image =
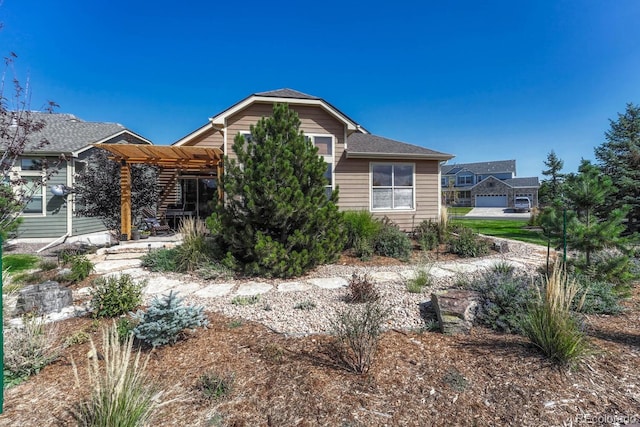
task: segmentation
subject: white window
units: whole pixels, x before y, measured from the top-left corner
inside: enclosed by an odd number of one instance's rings
[[[16,178],[19,184],[15,189],[18,199],[25,203],[25,207],[23,213],[29,215],[45,215],[46,211],[46,187],[43,176],[44,162],[40,159],[22,158],[19,163],[19,169]]]
[[[333,186],[333,137],[329,135],[312,135],[305,135],[306,139],[312,142],[318,149],[318,155],[322,157],[327,165],[327,169],[325,173],[328,183],[325,188],[327,198],[331,196],[334,187]]]
[[[371,194],[371,206],[372,210],[407,210],[414,209],[414,165],[403,163],[373,163],[371,166],[371,181],[372,185]]]

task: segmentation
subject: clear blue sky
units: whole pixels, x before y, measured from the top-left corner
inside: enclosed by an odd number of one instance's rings
[[[16,51],[18,76],[23,80],[29,75],[32,89],[31,109],[39,109],[47,99],[60,103],[60,112],[70,112],[85,120],[118,122],[161,145],[173,142],[202,125],[210,117],[252,93],[287,87],[324,98],[374,134],[454,154],[457,162],[517,159],[518,176],[539,176],[547,153],[553,149],[565,162],[565,171],[575,171],[581,158],[593,159],[593,148],[602,143],[611,118],[624,111],[626,103],[640,104],[640,0],[564,1],[402,1],[387,2],[314,1],[174,1],[0,0],[0,21],[5,25],[0,34],[0,55]]]

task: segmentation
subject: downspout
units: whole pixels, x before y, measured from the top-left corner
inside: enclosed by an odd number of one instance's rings
[[[51,242],[42,248],[36,251],[36,253],[39,253],[49,248],[65,242],[66,240],[71,234],[67,232],[62,236]]]

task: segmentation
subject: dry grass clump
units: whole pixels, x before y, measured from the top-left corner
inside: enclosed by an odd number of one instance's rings
[[[585,295],[576,303],[574,302],[578,295],[580,287],[576,280],[568,276],[564,268],[556,264],[552,272],[551,276],[547,277],[542,292],[538,288],[537,299],[529,306],[523,321],[523,330],[529,338],[547,357],[560,364],[567,364],[575,361],[585,354],[587,350],[587,342],[576,315],[572,310],[573,306],[579,311],[584,301]]]
[[[121,345],[116,326],[114,322],[111,327],[102,329],[102,352],[98,351],[92,339],[90,339],[90,358],[87,364],[88,382],[90,386],[90,397],[86,400],[75,405],[71,412],[73,417],[79,426],[93,426],[110,427],[114,426],[129,427],[144,425],[149,422],[155,405],[154,399],[155,393],[153,386],[149,384],[145,371],[149,356],[142,362],[140,350],[133,357],[133,336],[127,337]],[[77,367],[72,358],[72,363],[77,387],[81,385]],[[102,365],[99,359],[103,359]]]

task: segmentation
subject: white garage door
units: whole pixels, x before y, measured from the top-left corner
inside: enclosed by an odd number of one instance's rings
[[[507,195],[495,195],[485,196],[477,195],[476,200],[475,207],[507,207]]]

